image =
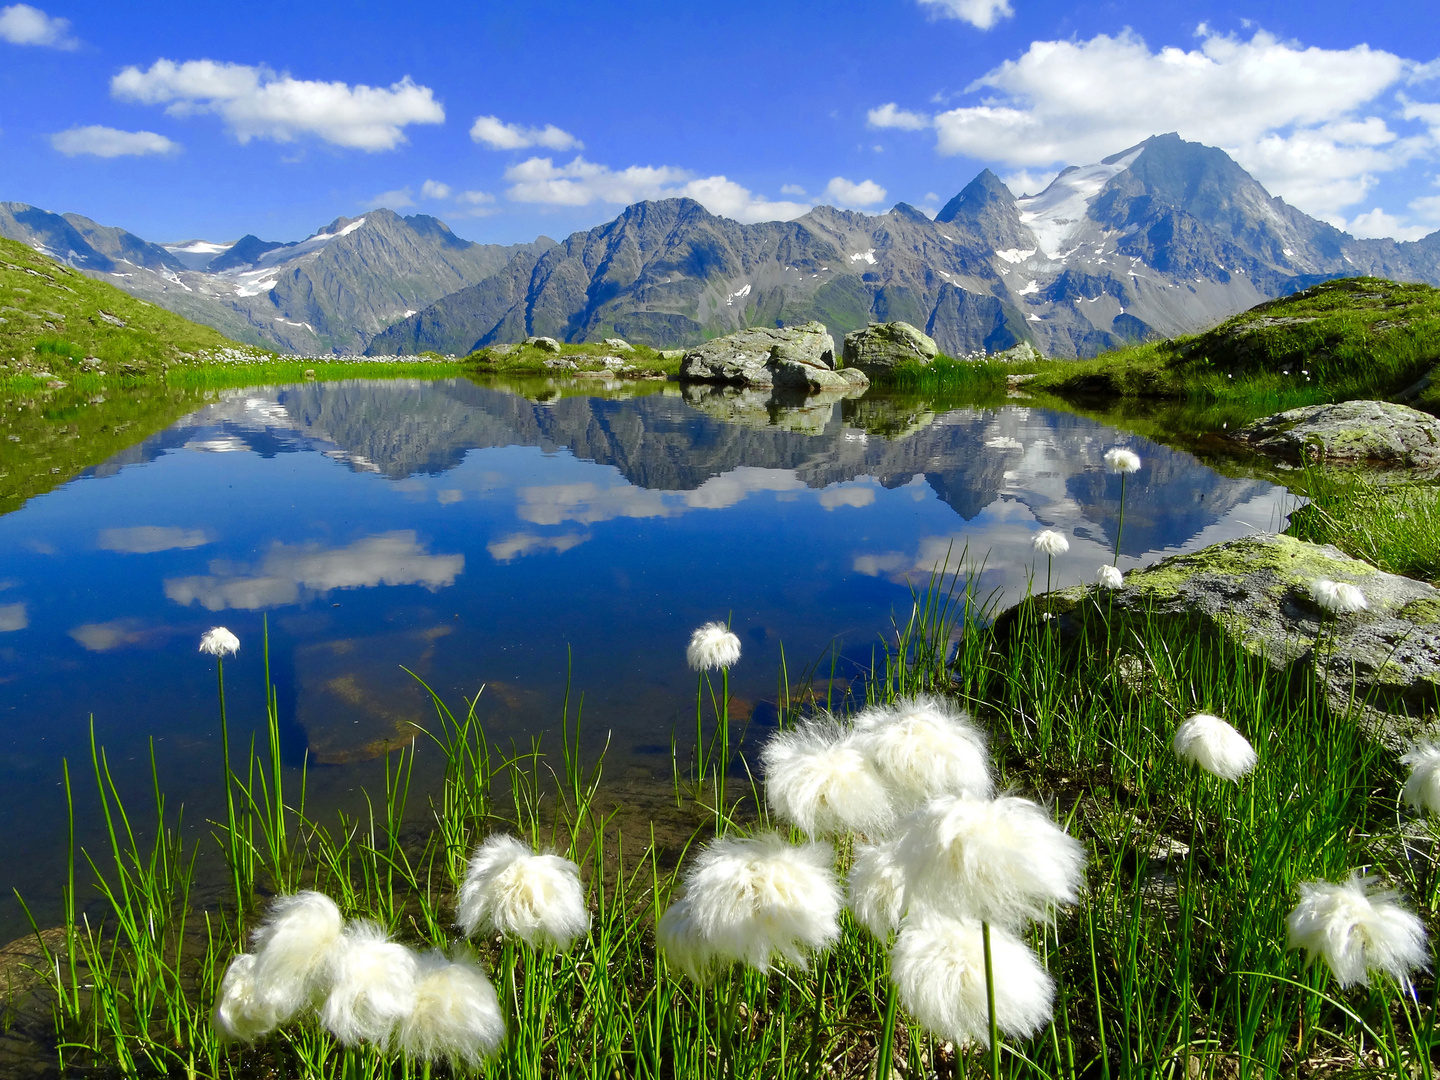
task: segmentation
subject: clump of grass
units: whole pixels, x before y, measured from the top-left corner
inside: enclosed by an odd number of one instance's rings
[[[908,362],[897,365],[890,374],[880,381],[884,386],[903,391],[933,393],[964,393],[974,396],[1005,391],[1009,374],[1028,369],[989,359],[965,360],[956,359],[942,353],[937,355],[930,363]]]
[[[1440,584],[1440,487],[1425,482],[1382,482],[1360,471],[1342,471],[1307,463],[1302,469],[1285,477],[1288,488],[1309,500],[1291,516],[1288,534],[1311,542],[1335,545],[1347,554],[1385,571]]]
[[[645,345],[632,345],[630,352],[600,343],[561,343],[559,353],[531,344],[485,347],[465,357],[465,364],[477,372],[513,375],[543,375],[562,378],[580,373],[599,374],[608,371],[625,378],[668,378],[679,374],[681,357],[666,358],[657,350]],[[623,360],[623,366],[601,362],[607,357]]]

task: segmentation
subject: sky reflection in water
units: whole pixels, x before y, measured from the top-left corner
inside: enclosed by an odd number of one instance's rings
[[[759,724],[770,716],[783,645],[793,675],[836,642],[862,662],[893,611],[909,611],[908,579],[921,585],[936,561],[966,550],[986,568],[979,588],[1015,596],[1038,565],[1029,538],[1042,527],[1066,533],[1072,549],[1052,565],[1056,585],[1090,580],[1113,546],[1119,479],[1104,472],[1100,456],[1117,443],[1134,447],[1146,465],[1129,483],[1121,568],[1282,523],[1290,496],[1266,482],[1223,477],[1192,458],[1073,415],[1019,407],[932,413],[867,399],[774,418],[730,395],[664,393],[617,401],[575,396],[538,404],[510,393],[462,381],[322,384],[234,393],[0,520],[0,814],[28,825],[0,837],[0,866],[20,867],[15,883],[44,894],[64,866],[60,757],[87,788],[89,715],[118,777],[138,801],[148,790],[148,739],[154,737],[164,783],[194,824],[215,811],[219,771],[213,664],[194,650],[203,630],[224,623],[244,644],[226,670],[237,746],[262,717],[262,615],[269,619],[271,661],[291,765],[309,756],[311,806],[354,803],[356,786],[375,777],[375,758],[433,716],[412,671],[455,706],[485,683],[481,714],[502,742],[556,726],[569,664],[593,748],[613,731],[611,774],[622,782],[669,775],[670,732],[693,726],[694,682],[682,659],[688,631],[705,620],[730,618],[746,649],[731,686]]]

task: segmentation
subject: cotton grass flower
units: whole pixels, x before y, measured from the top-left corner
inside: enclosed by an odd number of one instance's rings
[[[694,672],[732,668],[740,658],[741,648],[739,638],[723,623],[717,621],[705,624],[693,632],[686,651],[688,665]]]
[[[261,991],[254,977],[256,958],[254,954],[241,953],[232,959],[222,979],[211,1017],[212,1026],[224,1040],[249,1043],[271,1031],[282,1022],[273,1005]]]
[[[240,645],[239,639],[225,627],[214,627],[202,635],[199,647],[200,652],[220,657],[238,652]]]
[[[922,904],[946,915],[972,918],[1009,927],[1046,916],[1052,905],[1075,902],[1085,861],[1082,845],[1056,825],[1042,806],[1020,797],[1004,796],[991,801],[945,795],[935,799],[907,819],[898,840],[898,859],[907,877],[906,905]]]
[[[494,835],[476,848],[460,892],[457,921],[468,937],[483,929],[517,937],[534,947],[552,947],[563,953],[589,931],[590,919],[576,863],[553,854],[536,854],[526,843],[510,835]]]
[[[1398,895],[1390,891],[1371,892],[1369,888],[1376,879],[1353,875],[1347,883],[1311,882],[1300,884],[1300,902],[1287,918],[1289,948],[1303,948],[1313,957],[1322,957],[1342,988],[1369,983],[1369,970],[1378,970],[1407,986],[1411,970],[1426,966],[1425,929],[1421,920],[1395,902]]]
[[[982,927],[977,921],[946,918],[930,910],[908,915],[900,931],[891,956],[891,970],[903,1005],[920,1025],[940,1037],[960,1043],[973,1041],[989,1046],[989,1017]],[[1017,938],[1002,929],[991,928],[992,973],[997,1028],[1010,1037],[1026,1037],[1043,1027],[1051,1017],[1054,982],[1034,954]]]
[[[477,1070],[482,1061],[496,1052],[504,1040],[505,1022],[495,989],[478,963],[468,953],[452,961],[438,951],[419,957],[414,1007],[399,1023],[395,1041],[405,1054],[428,1061],[447,1059],[457,1073],[462,1065]]]
[[[1172,739],[1172,748],[1177,757],[1188,764],[1196,766],[1223,780],[1237,781],[1253,769],[1258,758],[1251,744],[1237,729],[1222,719],[1211,714],[1197,713],[1179,725]]]
[[[833,943],[839,936],[838,915],[842,905],[841,889],[832,868],[833,850],[826,842],[791,845],[774,832],[747,838],[721,837],[708,843],[684,878],[685,895],[662,919],[658,934],[662,948],[678,968],[702,982],[706,972],[730,963],[743,963],[765,973],[781,958],[803,969],[809,953]]]
[[[1360,589],[1353,585],[1325,579],[1318,579],[1311,584],[1311,597],[1324,612],[1335,615],[1350,613],[1368,609],[1368,600]]]
[[[1117,447],[1104,452],[1103,459],[1106,466],[1112,472],[1122,474],[1128,474],[1136,472],[1141,468],[1141,460],[1137,454],[1130,450]]]
[[[897,843],[894,839],[876,844],[860,844],[855,847],[854,858],[848,878],[848,906],[857,920],[882,942],[899,926],[904,912],[906,881],[904,868],[899,859]]]
[[[887,786],[872,760],[865,754],[863,740],[829,719],[805,724],[773,735],[761,752],[767,799],[775,814],[813,837],[851,832],[876,835],[894,824],[895,813]]]
[[[342,938],[344,920],[337,906],[328,896],[313,890],[275,898],[266,917],[252,933],[251,942],[256,958],[253,977],[261,993],[283,1023],[325,995],[330,977],[330,961]]]
[[[1411,771],[1402,791],[1404,800],[1417,809],[1440,814],[1440,745],[1432,743],[1422,743],[1400,758],[1401,762],[1410,766]]]
[[[1031,543],[1034,550],[1049,557],[1057,556],[1068,552],[1070,546],[1067,537],[1054,530],[1046,529],[1035,534],[1032,538]]]
[[[411,950],[390,940],[382,927],[369,921],[357,921],[348,926],[331,959],[331,987],[320,1012],[321,1023],[342,1045],[352,1046],[362,1042],[384,1045],[400,1022],[414,1010],[417,1000],[418,958]]]
[[[1110,590],[1118,590],[1124,587],[1123,573],[1115,565],[1102,565],[1097,570],[1095,577],[1096,583],[1101,589]]]
[[[863,710],[854,720],[859,744],[891,790],[898,811],[906,813],[938,795],[966,795],[987,799],[993,790],[984,735],[970,722],[969,714],[940,698],[922,695],[895,701],[890,707],[876,706]]]

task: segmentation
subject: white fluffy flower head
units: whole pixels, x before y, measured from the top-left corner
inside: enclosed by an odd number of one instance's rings
[[[1311,595],[1316,604],[1324,611],[1330,614],[1346,614],[1368,609],[1368,601],[1363,592],[1356,586],[1327,579],[1318,579],[1311,585]]]
[[[1067,553],[1070,546],[1067,538],[1062,534],[1054,530],[1046,529],[1035,534],[1031,539],[1032,547],[1036,552],[1052,557]]]
[[[874,706],[863,710],[854,720],[859,744],[890,788],[898,811],[907,812],[938,795],[967,795],[987,799],[993,790],[984,735],[971,723],[969,715],[943,699],[920,694],[912,698],[898,699],[892,706]]]
[[[281,1021],[276,1010],[257,985],[254,976],[256,957],[252,954],[241,953],[233,958],[222,979],[211,1017],[212,1025],[224,1040],[249,1043],[273,1030]]]
[[[362,1042],[383,1045],[389,1040],[397,1024],[414,1010],[419,969],[417,957],[411,950],[390,940],[381,926],[367,921],[350,923],[332,955],[330,992],[320,1011],[321,1022],[342,1045],[350,1046]]]
[[[1125,474],[1137,472],[1141,467],[1141,460],[1137,454],[1130,450],[1117,447],[1107,451],[1103,457],[1104,462],[1109,470],[1116,473]]]
[[[741,647],[739,638],[723,623],[717,621],[705,624],[693,632],[686,651],[688,665],[695,671],[714,670],[733,667],[740,658]]]
[[[1027,919],[1044,918],[1053,905],[1075,902],[1086,858],[1080,843],[1057,826],[1042,806],[1022,798],[1007,795],[990,801],[946,795],[933,800],[902,824],[897,853],[908,883],[906,902],[912,908],[917,902],[953,917],[971,917],[1002,926],[1017,926]]]
[[[554,854],[536,854],[526,843],[510,835],[494,835],[482,843],[474,853],[460,893],[457,922],[468,936],[483,928],[514,936],[533,946],[567,950],[589,930],[590,920],[577,864]]]
[[[1440,745],[1432,743],[1420,743],[1401,758],[1401,762],[1410,766],[1411,770],[1403,789],[1403,797],[1409,804],[1418,809],[1440,814]]]
[[[906,880],[904,868],[898,857],[898,843],[892,839],[876,844],[860,844],[855,847],[854,858],[848,878],[848,894],[849,908],[858,921],[883,943],[890,933],[899,927],[904,910]]]
[[[778,816],[813,837],[850,832],[877,835],[894,824],[895,813],[886,783],[864,750],[863,740],[828,718],[775,733],[761,750],[767,800]]]
[[[272,903],[266,917],[252,933],[252,945],[256,959],[252,977],[259,993],[281,1023],[288,1021],[303,1009],[318,1002],[327,992],[331,974],[330,961],[341,940],[344,923],[340,910],[328,896],[313,890],[277,897]]]
[[[685,877],[685,896],[668,910],[659,927],[660,944],[673,964],[699,981],[717,967],[738,962],[767,972],[780,957],[803,969],[810,953],[835,941],[839,935],[838,915],[842,905],[840,886],[832,869],[833,849],[823,842],[792,846],[774,832],[749,838],[723,837],[709,842]]]
[[[978,921],[950,919],[927,910],[908,915],[898,936],[890,961],[901,1002],[922,1026],[939,1036],[960,1043],[972,1040],[988,1047],[989,1039],[987,994],[982,929]],[[991,927],[992,966],[997,1025],[1007,1036],[1028,1037],[1050,1020],[1054,987],[1052,978],[1025,944],[1002,928]]]
[[[1358,983],[1368,985],[1369,970],[1378,970],[1407,985],[1410,971],[1426,966],[1425,929],[1421,920],[1398,904],[1395,892],[1370,892],[1374,879],[1353,875],[1347,883],[1311,882],[1300,885],[1300,901],[1287,918],[1289,948],[1303,948],[1312,956],[1322,957],[1342,988]]]
[[[462,1065],[477,1070],[483,1060],[496,1052],[504,1040],[505,1023],[496,992],[479,964],[466,952],[452,961],[437,951],[419,958],[414,1009],[401,1020],[396,1035],[400,1049],[408,1055],[425,1060],[448,1059],[457,1073]]]
[[[1187,764],[1198,766],[1213,775],[1228,781],[1237,781],[1253,769],[1257,760],[1256,753],[1248,740],[1228,722],[1211,714],[1199,713],[1190,717],[1177,728],[1172,740],[1173,752]]]
[[[1118,590],[1123,588],[1124,582],[1123,574],[1116,566],[1107,564],[1099,567],[1095,577],[1096,583],[1100,588],[1110,590]]]
[[[202,635],[199,647],[200,652],[222,657],[236,653],[240,647],[239,639],[225,627],[214,627]]]

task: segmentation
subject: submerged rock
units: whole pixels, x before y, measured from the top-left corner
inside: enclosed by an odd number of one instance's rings
[[[898,364],[908,363],[929,364],[939,352],[936,342],[911,324],[900,321],[873,324],[845,335],[843,347],[844,364],[858,368],[870,375],[889,373]]]
[[[1387,402],[1363,400],[1298,408],[1256,421],[1236,431],[1234,439],[1259,452],[1291,460],[1380,465],[1394,468],[1427,469],[1440,468],[1440,419],[1410,407]]]
[[[1029,608],[1068,641],[1108,632],[1112,641],[1133,640],[1132,630],[1144,637],[1147,623],[1226,641],[1264,659],[1273,669],[1318,677],[1331,707],[1341,713],[1352,707],[1373,734],[1396,747],[1434,719],[1440,700],[1440,590],[1411,579],[1377,570],[1329,545],[1318,545],[1283,535],[1264,534],[1206,547],[1127,574],[1122,590],[1098,594],[1093,586],[1077,586],[1045,594],[1001,614],[996,625],[1003,639],[1017,628],[1021,611]],[[1311,596],[1311,585],[1320,578],[1351,584],[1363,591],[1369,609],[1339,616],[1324,614]]]

